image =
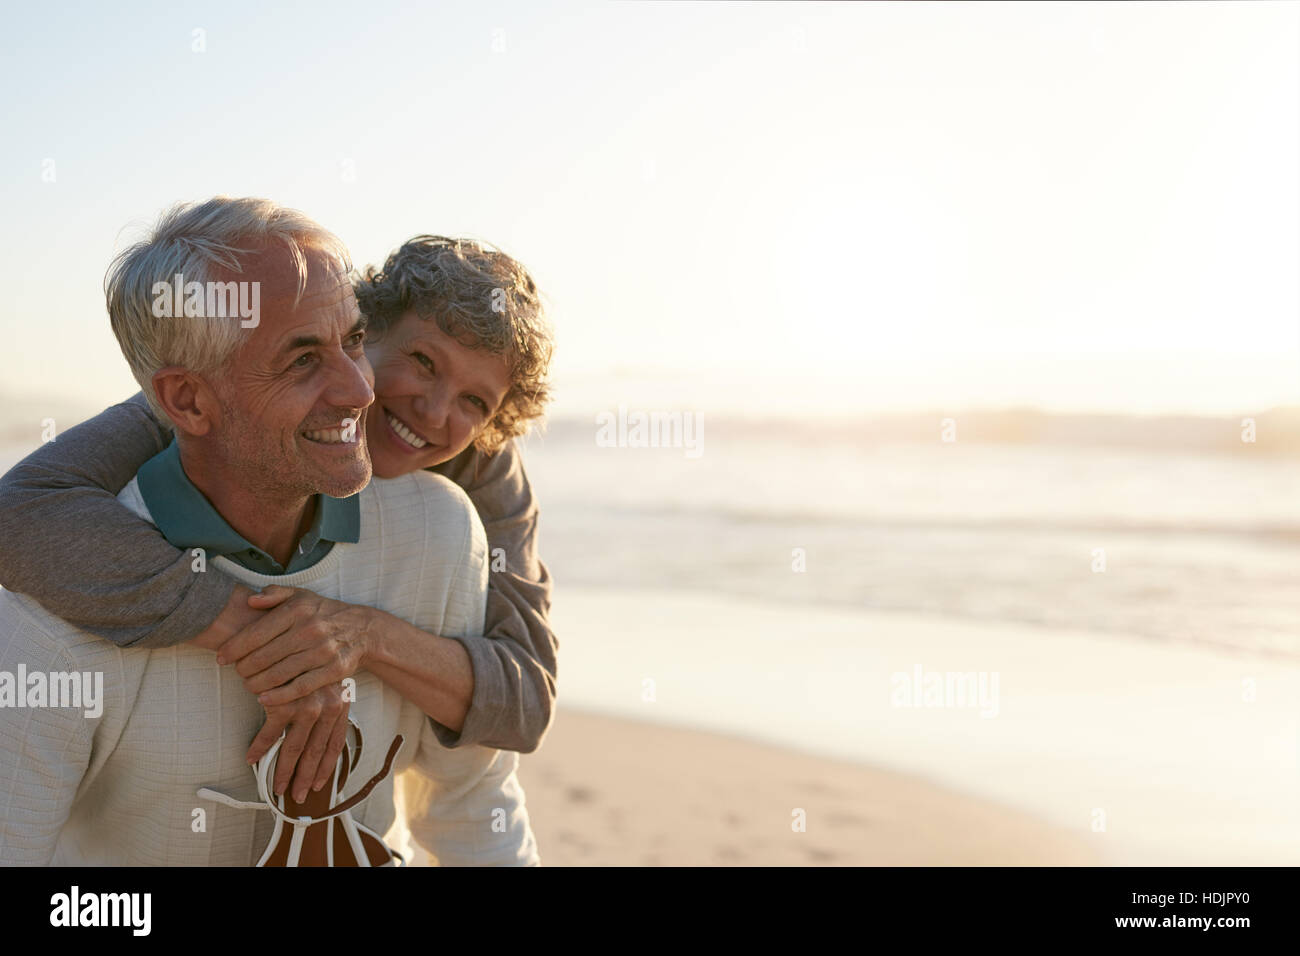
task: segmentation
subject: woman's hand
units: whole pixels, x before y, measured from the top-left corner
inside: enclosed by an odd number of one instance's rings
[[[371,646],[372,609],[326,598],[311,591],[272,585],[246,599],[249,607],[266,612],[221,646],[216,659],[222,664],[234,664],[247,689],[267,708],[283,706],[351,676],[364,665]]]

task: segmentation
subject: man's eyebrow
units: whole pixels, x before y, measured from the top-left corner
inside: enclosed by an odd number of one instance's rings
[[[324,344],[324,340],[317,336],[312,335],[296,336],[278,351],[277,355],[284,355],[302,348],[316,347]],[[359,332],[365,331],[369,323],[368,319],[363,313],[347,333],[343,336],[344,340]]]
[[[279,350],[279,354],[283,355],[302,348],[315,347],[323,344],[323,340],[316,336],[297,336]]]

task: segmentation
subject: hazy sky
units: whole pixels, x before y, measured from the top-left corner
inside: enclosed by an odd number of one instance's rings
[[[476,235],[521,258],[546,291],[559,337],[557,411],[583,413],[617,404],[744,409],[760,414],[1013,403],[1052,408],[1237,412],[1300,401],[1300,4],[1286,3],[757,5],[684,3],[390,5],[328,2],[272,13],[256,2],[114,5],[83,12],[27,3],[0,34],[6,148],[0,151],[0,252],[6,265],[4,390],[111,401],[135,391],[103,312],[102,277],[109,260],[169,203],[221,193],[263,195],[302,209],[341,235],[364,265],[418,232]]]

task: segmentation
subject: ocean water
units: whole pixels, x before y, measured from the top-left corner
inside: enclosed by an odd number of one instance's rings
[[[685,590],[834,607],[900,611],[1101,631],[1147,641],[1198,644],[1300,659],[1300,461],[1286,457],[1072,443],[1034,444],[877,440],[845,428],[817,430],[709,421],[698,458],[679,448],[599,447],[594,424],[558,423],[523,443],[528,472],[541,502],[540,552],[555,577],[559,601],[565,586]]]
[[[818,428],[713,419],[706,421],[698,458],[681,448],[600,447],[594,423],[558,421],[522,442],[527,468],[542,507],[539,548],[557,583],[557,601],[566,586],[686,590],[845,609],[896,610],[972,619],[1074,627],[1154,641],[1208,645],[1300,659],[1300,458],[1272,455],[1228,454],[1176,447],[1114,447],[1082,442],[1025,443],[903,440],[845,426]],[[0,469],[6,469],[32,447],[11,442],[0,448]]]

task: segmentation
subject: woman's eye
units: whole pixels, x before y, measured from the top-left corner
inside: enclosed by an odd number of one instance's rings
[[[486,414],[488,410],[487,403],[477,396],[469,396],[471,402],[475,404],[480,409],[482,413]]]
[[[432,373],[434,370],[434,366],[432,360],[422,352],[413,352],[413,356]]]

